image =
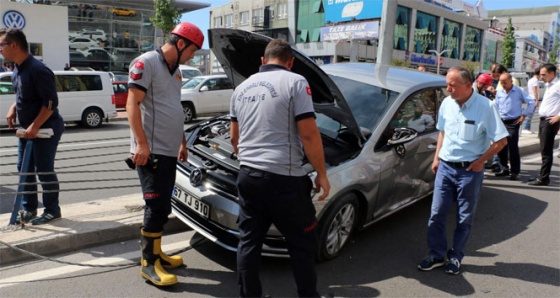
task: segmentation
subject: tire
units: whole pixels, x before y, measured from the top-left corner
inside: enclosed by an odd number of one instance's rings
[[[190,102],[189,102],[182,103],[182,104],[184,116],[184,123],[187,123],[191,121],[195,118],[195,111],[192,103]]]
[[[101,126],[103,122],[103,113],[100,109],[96,108],[90,108],[86,109],[82,116],[82,120],[81,122],[82,126],[83,126],[87,128],[97,128]]]
[[[357,197],[353,194],[348,194],[343,197],[331,207],[329,209],[321,221],[319,233],[319,246],[317,259],[320,261],[324,261],[332,259],[338,256],[350,238],[357,226],[359,211],[359,205]]]

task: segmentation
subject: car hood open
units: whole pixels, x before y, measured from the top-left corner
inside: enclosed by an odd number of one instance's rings
[[[258,72],[261,65],[261,58],[264,54],[265,49],[271,38],[260,34],[236,29],[215,28],[208,30],[209,42],[210,47],[226,73],[231,80],[234,87],[240,85],[245,79]],[[338,121],[355,133],[359,140],[365,140],[342,94],[336,85],[325,72],[306,55],[294,49],[295,60],[291,71],[299,74],[306,78],[311,88],[315,111],[323,114]]]

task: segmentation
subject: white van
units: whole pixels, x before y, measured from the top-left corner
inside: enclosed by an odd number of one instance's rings
[[[117,116],[115,105],[114,93],[110,77],[107,72],[89,71],[54,71],[59,103],[58,104],[58,110],[65,122],[78,122],[88,128],[96,128],[101,126],[104,120],[107,122]],[[15,94],[11,80],[12,72],[2,72],[0,75],[0,127],[7,127],[7,121],[5,116],[9,108],[15,101]]]
[[[182,79],[183,83],[191,78],[202,75],[202,72],[197,68],[185,65],[179,65],[179,69],[181,73]]]

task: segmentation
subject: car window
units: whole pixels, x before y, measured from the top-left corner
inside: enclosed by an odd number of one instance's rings
[[[200,78],[194,77],[196,78],[193,78],[183,84],[182,89],[193,89],[200,84],[203,79],[204,78]]]
[[[331,77],[343,95],[347,103],[359,126],[372,132],[388,108],[393,104],[394,100],[398,97],[399,93],[394,91],[353,80],[336,76],[331,76]]]
[[[0,94],[13,94],[15,93],[11,80],[11,76],[5,76],[0,79]]]
[[[400,108],[395,117],[401,116],[401,119],[394,118],[393,123],[400,123],[404,127],[412,128],[421,134],[432,132],[435,130],[436,112],[436,89],[429,88],[415,93],[406,100]]]

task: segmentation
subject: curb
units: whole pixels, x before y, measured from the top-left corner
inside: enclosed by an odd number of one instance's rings
[[[84,203],[71,204],[62,206],[63,217],[51,224],[37,226],[25,225],[25,229],[4,230],[0,231],[0,240],[9,245],[43,256],[50,256],[113,242],[139,238],[143,217],[143,212],[140,198],[140,194],[131,195]],[[36,258],[30,255],[0,244],[0,267],[15,263]],[[166,233],[174,233],[188,230],[188,227],[172,214],[171,214],[165,228]],[[10,213],[0,215],[0,222],[9,222]]]

